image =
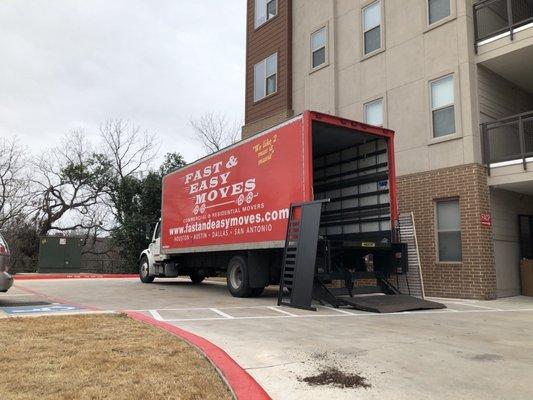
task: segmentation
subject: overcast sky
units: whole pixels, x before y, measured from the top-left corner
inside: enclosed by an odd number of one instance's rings
[[[99,123],[111,118],[128,119],[159,136],[163,145],[162,152],[179,151],[191,162],[203,153],[191,138],[192,133],[188,123],[190,117],[198,116],[207,111],[216,111],[242,121],[244,112],[245,0],[0,0],[0,137],[16,136],[33,151],[58,144],[61,135],[75,128],[82,128],[89,133],[96,134]]]

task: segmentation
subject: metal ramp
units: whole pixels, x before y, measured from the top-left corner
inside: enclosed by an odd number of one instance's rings
[[[401,294],[388,295],[382,294],[383,295],[357,296],[349,298],[343,297],[339,299],[342,305],[349,306],[359,310],[380,313],[388,313],[417,310],[430,309],[441,309],[446,307],[443,304],[418,298],[412,296]]]

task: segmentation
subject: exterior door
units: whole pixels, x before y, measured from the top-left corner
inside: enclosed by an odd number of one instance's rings
[[[529,215],[519,215],[519,230],[520,252],[521,266],[520,264],[521,274],[521,284],[522,294],[528,296],[533,296],[533,216]]]
[[[529,215],[519,215],[519,230],[520,252],[520,259],[526,259],[533,260],[533,216]]]
[[[161,227],[161,222],[159,221],[156,225],[155,229],[154,230],[152,241],[149,247],[150,251],[153,256],[155,261],[158,262],[160,261],[164,258],[161,254],[161,249],[160,245],[161,237],[160,239]]]

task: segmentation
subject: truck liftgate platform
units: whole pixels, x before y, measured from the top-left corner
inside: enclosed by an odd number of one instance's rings
[[[446,308],[443,304],[404,294],[389,279],[391,275],[404,275],[408,272],[406,244],[387,242],[365,242],[332,240],[320,235],[322,208],[330,199],[292,204],[290,210],[278,296],[278,304],[303,309],[316,310],[311,301],[315,300],[323,305],[328,304],[336,308],[348,307],[371,312],[386,313],[416,310]],[[358,285],[358,281],[375,282],[375,285]],[[333,282],[342,282],[342,286],[330,287]],[[289,292],[289,301],[285,300],[284,288]]]

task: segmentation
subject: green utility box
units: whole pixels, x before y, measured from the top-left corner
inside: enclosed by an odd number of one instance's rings
[[[40,244],[39,251],[38,268],[39,272],[80,272],[81,268],[82,239],[75,237],[64,237],[48,236],[41,239]]]

